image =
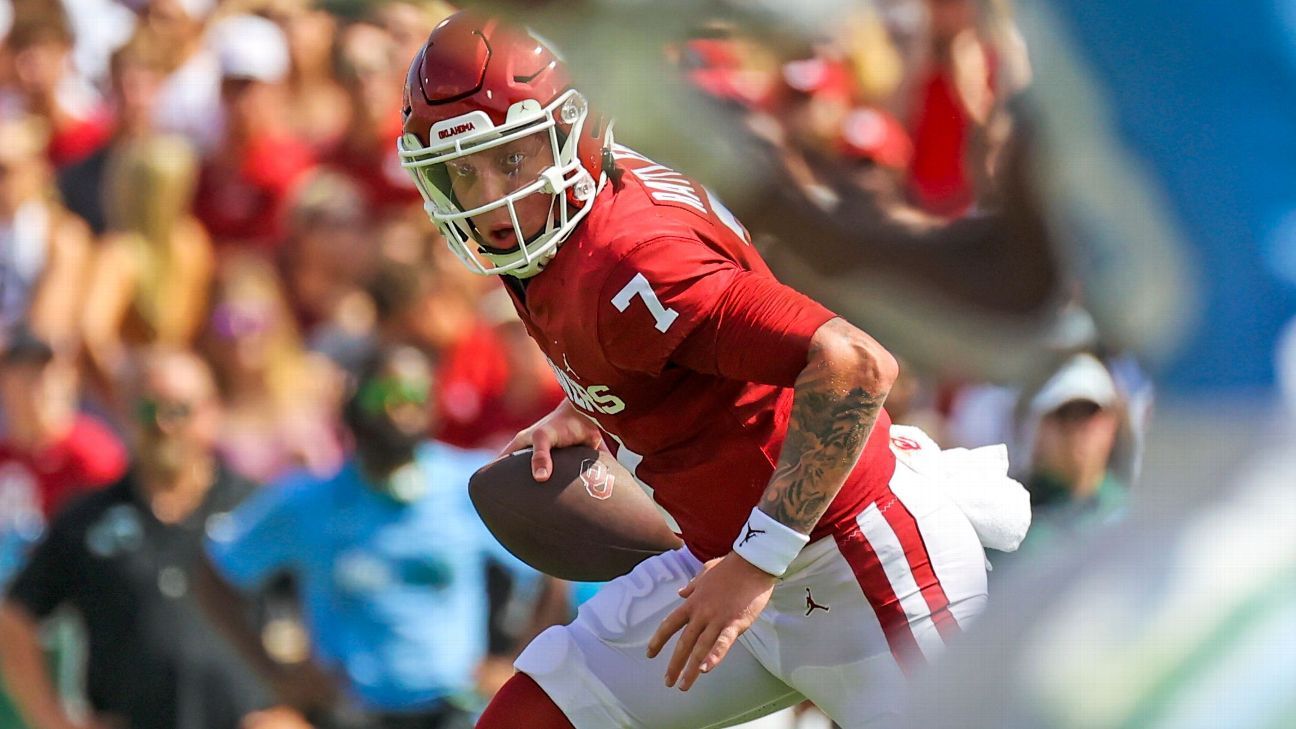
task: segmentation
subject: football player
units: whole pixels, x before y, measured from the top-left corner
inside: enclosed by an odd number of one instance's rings
[[[574,622],[542,633],[515,662],[520,672],[497,694],[478,725],[485,728],[726,727],[809,698],[845,728],[889,724],[900,711],[904,677],[939,651],[985,604],[984,554],[968,518],[927,484],[935,478],[902,455],[915,441],[891,438],[883,403],[898,371],[894,358],[873,338],[773,278],[743,227],[702,185],[613,141],[610,123],[590,108],[553,51],[526,31],[474,13],[460,13],[439,24],[411,64],[405,89],[400,155],[450,246],[472,271],[500,277],[568,397],[560,407],[513,439],[507,450],[531,446],[535,479],[549,478],[555,446],[607,444],[675,522],[687,547],[649,559],[584,604]]]

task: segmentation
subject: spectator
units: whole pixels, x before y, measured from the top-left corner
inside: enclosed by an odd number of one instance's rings
[[[798,147],[822,154],[830,154],[838,142],[844,118],[849,112],[856,93],[854,78],[838,50],[830,45],[815,46],[813,56],[784,63],[781,72],[783,85],[780,90],[785,98],[783,107],[779,110],[790,132],[790,142]]]
[[[168,69],[166,65],[168,51],[150,34],[141,32],[136,34],[111,56],[110,98],[116,117],[116,126],[110,142],[78,162],[58,171],[58,187],[66,206],[88,223],[96,236],[103,235],[107,229],[105,182],[110,160],[132,144],[156,133],[154,118]]]
[[[186,347],[192,345],[202,325],[215,264],[211,243],[202,227],[189,213],[196,175],[196,162],[189,146],[179,137],[150,137],[120,145],[110,166],[106,188],[111,228],[95,258],[82,325],[84,341],[91,363],[108,384],[119,380],[132,348],[154,344]]]
[[[126,458],[124,449],[117,439],[103,424],[77,411],[77,373],[71,363],[57,358],[48,344],[22,331],[5,343],[0,359],[0,413],[3,417],[3,430],[0,436],[0,544],[29,543],[38,539],[47,521],[80,493],[106,486],[123,476]],[[0,555],[0,565],[17,565],[20,555],[6,547],[6,554]],[[0,584],[4,584],[12,570],[0,566]]]
[[[137,26],[137,15],[118,0],[62,0],[61,4],[68,18],[72,35],[75,40],[71,58],[72,63],[77,72],[98,88],[104,87],[110,73],[109,64],[112,52],[128,41]]]
[[[858,175],[876,168],[888,170],[888,179],[907,166],[912,156],[912,145],[907,133],[898,121],[880,107],[858,104],[858,82],[845,59],[838,57],[839,51],[830,46],[817,48],[815,57],[789,62],[782,67],[783,97],[779,113],[788,128],[792,146],[814,154],[840,159]]]
[[[125,467],[125,451],[114,435],[98,422],[77,412],[76,370],[70,363],[57,358],[49,345],[21,330],[5,343],[0,358],[0,415],[4,416],[0,434],[0,589],[7,584],[25,560],[30,547],[40,538],[49,519],[80,494],[103,487],[121,477]],[[0,726],[14,728],[23,726],[9,697],[0,688]],[[55,660],[67,660],[74,643],[57,639],[51,650]]]
[[[215,4],[214,0],[128,0],[127,4],[139,13],[139,33],[163,51],[166,72],[153,113],[153,120],[158,132],[181,134],[206,154],[214,149],[219,141],[224,123],[221,101],[221,68],[215,52],[204,41],[207,19]]]
[[[473,300],[477,300],[496,289],[494,282],[467,269],[420,206],[402,208],[398,214],[388,215],[378,221],[377,236],[382,258],[393,262],[416,266],[428,264],[437,276],[441,278]]]
[[[350,104],[350,123],[341,141],[327,158],[328,164],[347,173],[360,184],[370,203],[381,211],[419,203],[421,199],[407,173],[401,168],[394,141],[401,133],[400,86],[406,58],[398,57],[397,45],[391,36],[380,27],[367,23],[355,23],[343,30],[339,37],[337,55],[338,75],[346,91]]]
[[[66,15],[60,3],[20,6],[7,41],[12,53],[13,81],[24,110],[46,121],[50,134],[45,152],[53,165],[60,167],[83,159],[107,142],[112,128],[112,118],[106,106],[90,84],[74,72],[70,59],[73,39]]]
[[[223,19],[210,30],[222,72],[221,97],[227,113],[224,137],[202,165],[194,211],[218,245],[231,245],[266,250],[275,248],[282,242],[285,211],[299,182],[315,161],[308,145],[291,134],[284,82],[289,70],[288,46],[281,30],[273,22],[257,16],[239,15]]]
[[[487,533],[466,496],[468,476],[490,458],[490,453],[465,451],[426,439],[431,417],[431,370],[427,358],[411,347],[396,347],[373,354],[365,363],[343,415],[355,438],[356,454],[337,474],[324,478],[304,476],[267,489],[235,513],[229,527],[213,533],[207,548],[212,567],[203,597],[216,619],[288,696],[319,709],[335,708],[318,675],[323,673],[360,712],[354,727],[471,727],[473,719],[462,703],[473,693],[472,674],[485,657],[487,604],[484,577],[489,556],[520,567]],[[249,591],[283,570],[292,573],[301,589],[313,647],[314,667],[281,667],[269,660],[241,615],[235,590]],[[301,687],[303,674],[313,684]]]
[[[57,516],[26,567],[17,576],[0,611],[0,670],[26,720],[36,729],[125,725],[140,729],[232,729],[241,725],[288,726],[292,715],[282,710],[267,715],[256,712],[267,704],[260,688],[231,650],[207,627],[190,594],[191,570],[206,524],[216,522],[252,489],[221,468],[213,449],[221,416],[207,366],[191,354],[173,351],[150,354],[143,362],[138,383],[135,464],[120,482],[75,504]],[[92,716],[83,722],[73,721],[52,690],[38,639],[39,623],[64,604],[74,607],[83,617],[88,637],[86,689]]]
[[[920,70],[909,127],[914,141],[914,152],[910,166],[910,189],[917,205],[928,212],[955,218],[973,204],[982,161],[968,158],[976,149],[974,137],[988,119],[993,103],[991,60],[989,53],[977,34],[977,4],[971,0],[926,0],[931,21],[929,60]]]
[[[483,316],[471,295],[460,286],[458,279],[426,264],[412,266],[389,261],[382,264],[369,288],[376,306],[381,336],[387,341],[415,345],[436,361],[437,439],[461,447],[487,447],[503,445],[518,431],[513,426],[536,413],[547,402],[551,407],[561,399],[561,391],[553,388],[553,376],[544,370],[544,361],[532,347],[514,337],[506,347],[507,327],[497,330],[496,323],[507,323],[497,316],[494,322]]]
[[[294,123],[293,135],[308,142],[314,151],[321,154],[332,148],[340,139],[349,122],[349,110],[346,92],[334,77],[333,50],[337,33],[337,20],[326,11],[315,7],[305,0],[271,0],[266,14],[280,25],[286,36],[291,64],[287,84],[289,117]]]
[[[58,348],[75,347],[76,319],[80,312],[81,296],[90,248],[89,232],[83,223],[49,198],[50,170],[43,153],[48,137],[43,123],[35,117],[24,117],[0,120],[0,338],[6,336],[20,323],[26,321],[37,335]]]
[[[383,260],[368,285],[368,290],[375,303],[380,333],[386,341],[415,345],[440,366],[449,358],[451,350],[460,343],[486,328],[475,312],[473,298],[458,287],[455,280],[423,261],[399,261]]]
[[[1121,423],[1118,393],[1111,374],[1097,358],[1081,353],[1070,359],[1029,401],[1026,432],[1031,446],[1028,475],[1024,481],[1031,494],[1033,524],[1017,555],[1037,554],[1077,536],[1083,531],[1112,521],[1124,513],[1127,491],[1112,472],[1112,457]]]
[[[306,353],[274,268],[257,257],[245,255],[226,258],[219,269],[210,317],[202,338],[203,350],[213,367],[225,407],[225,416],[217,448],[233,471],[262,484],[298,467],[319,475],[334,471],[342,458],[339,440],[331,425],[335,420],[323,406],[321,397],[328,386],[328,364]]]
[[[296,196],[288,220],[288,234],[281,257],[283,277],[298,323],[304,332],[309,332],[312,343],[322,336],[339,333],[355,339],[367,336],[374,324],[372,304],[364,292],[364,285],[375,267],[378,249],[372,218],[365,205],[364,193],[355,181],[342,173],[322,169],[307,178]]]
[[[372,17],[374,22],[385,31],[395,42],[394,50],[398,75],[403,79],[408,60],[413,58],[427,37],[438,23],[455,12],[457,8],[444,0],[380,0],[373,4]]]

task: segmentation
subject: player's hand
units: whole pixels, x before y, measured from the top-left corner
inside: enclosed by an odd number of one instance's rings
[[[595,448],[603,448],[601,431],[589,418],[579,412],[568,400],[564,400],[560,405],[539,421],[518,433],[502,450],[501,455],[512,453],[527,447],[533,447],[531,463],[533,476],[536,481],[542,482],[548,479],[553,469],[550,449],[578,445],[585,445]]]
[[[732,551],[726,557],[708,562],[701,573],[678,593],[686,600],[663,621],[648,643],[647,656],[651,659],[656,657],[672,635],[683,629],[665,673],[667,687],[675,686],[678,680],[680,690],[688,691],[701,673],[709,672],[723,660],[740,635],[749,628],[769,601],[777,578],[755,567]]]

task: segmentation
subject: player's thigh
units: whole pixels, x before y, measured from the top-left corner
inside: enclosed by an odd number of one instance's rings
[[[769,605],[740,644],[748,646],[768,669],[817,705],[837,723],[847,727],[886,727],[895,724],[903,712],[906,678],[892,652],[892,639],[858,582],[854,571],[833,537],[829,537],[808,545],[792,571],[776,588]]]
[[[929,599],[935,593],[944,609],[913,622],[914,629],[921,632],[920,645],[940,648],[935,639],[927,639],[934,634],[940,637],[939,644],[947,643],[976,619],[984,609],[987,599],[986,555],[974,529],[962,511],[926,479],[930,478],[899,463],[890,484],[891,490],[907,514],[911,515],[923,550],[931,566],[929,581],[922,584]],[[933,592],[933,582],[939,585],[939,594]]]
[[[516,667],[536,680],[578,729],[616,727],[641,727],[645,729],[701,729],[731,726],[801,701],[800,694],[769,673],[743,646],[734,646],[723,663],[699,679],[687,693],[664,686],[666,668],[677,638],[673,638],[654,661],[646,658],[647,643],[663,619],[682,602],[676,593],[701,569],[696,560],[681,550],[649,559],[627,575],[610,582],[582,606],[573,624],[551,628],[536,638],[517,660]]]
[[[778,650],[756,650],[770,670],[795,687],[844,727],[888,726],[905,710],[902,701],[907,678],[935,660],[983,608],[986,598],[984,553],[973,529],[959,509],[929,484],[900,464],[889,496],[863,510],[851,526],[838,534],[810,545],[779,585],[755,632]]]

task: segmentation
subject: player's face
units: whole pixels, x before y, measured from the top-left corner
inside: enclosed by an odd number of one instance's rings
[[[489,204],[536,181],[543,170],[555,164],[547,134],[530,134],[501,146],[446,162],[446,171],[454,197],[462,209],[468,210]],[[470,219],[481,241],[491,248],[502,251],[514,250],[519,244],[508,206],[502,206]],[[518,223],[526,239],[530,240],[542,232],[549,220],[553,196],[542,191],[524,197],[513,204]]]

